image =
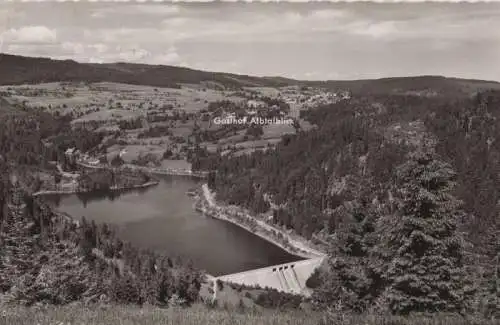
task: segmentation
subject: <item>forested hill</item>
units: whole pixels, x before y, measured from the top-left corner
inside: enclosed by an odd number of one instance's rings
[[[203,71],[173,66],[121,63],[97,64],[81,63],[71,60],[55,60],[47,58],[27,57],[0,53],[0,85],[23,84],[64,81],[107,82],[125,83],[161,87],[179,87],[179,84],[186,83],[198,84],[202,82],[209,82],[227,89],[235,89],[247,86],[260,86],[277,87],[291,85],[322,87],[333,90],[350,90],[355,93],[366,94],[416,94],[420,96],[467,96],[481,90],[493,88],[500,89],[500,83],[489,81],[458,79],[439,76],[426,76],[343,81],[305,81],[279,77],[258,77],[225,73]]]
[[[201,82],[212,82],[229,89],[247,86],[282,86],[288,84],[281,81],[277,81],[272,78],[262,78],[224,73],[208,72],[172,66],[120,63],[102,64],[79,63],[72,60],[55,60],[47,58],[27,57],[5,54],[0,54],[0,85],[21,84],[31,84],[47,82],[70,81],[101,82],[112,82],[163,87],[179,87],[179,83],[188,83],[197,84]]]
[[[491,81],[453,78],[448,78],[441,76],[416,76],[412,77],[399,77],[365,80],[343,81],[334,81],[314,82],[315,86],[333,89],[348,89],[356,95],[379,94],[388,94],[415,95],[428,97],[443,96],[466,97],[477,92],[492,89],[500,89],[500,82]]]
[[[310,239],[328,241],[332,246],[330,272],[323,276],[323,286],[316,291],[318,303],[360,311],[379,309],[399,313],[418,311],[441,311],[464,312],[468,303],[475,312],[490,313],[499,311],[500,245],[499,236],[500,190],[500,92],[491,90],[468,98],[437,96],[370,94],[354,96],[349,100],[311,110],[303,116],[318,127],[312,130],[285,137],[276,149],[239,157],[211,157],[202,161],[208,166],[217,168],[209,180],[219,199],[246,207],[256,212],[271,212],[275,224],[293,230]]]

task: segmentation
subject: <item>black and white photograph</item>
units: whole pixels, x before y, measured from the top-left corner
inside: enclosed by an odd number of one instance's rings
[[[344,2],[158,1],[8,1],[0,2],[0,325],[500,325],[500,2],[348,1]]]

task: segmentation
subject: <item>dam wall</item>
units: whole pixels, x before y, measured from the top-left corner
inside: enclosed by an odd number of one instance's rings
[[[259,286],[263,288],[267,287],[275,289],[279,291],[284,292],[309,296],[311,292],[305,285],[307,280],[322,263],[325,257],[319,257],[310,259],[262,268],[221,276],[214,278],[214,284],[217,279],[224,282],[234,283],[249,286]]]

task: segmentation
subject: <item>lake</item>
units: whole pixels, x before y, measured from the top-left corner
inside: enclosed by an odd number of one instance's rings
[[[290,262],[303,259],[289,253],[265,240],[230,223],[204,216],[193,208],[194,200],[185,193],[190,189],[199,185],[200,180],[182,176],[160,176],[160,183],[156,186],[144,189],[107,193],[96,193],[53,195],[47,195],[46,199],[55,204],[58,210],[65,212],[76,218],[84,218],[116,225],[121,239],[142,248],[147,248],[164,253],[172,257],[180,256],[191,260],[195,266],[202,269],[215,276],[234,273],[271,265]]]

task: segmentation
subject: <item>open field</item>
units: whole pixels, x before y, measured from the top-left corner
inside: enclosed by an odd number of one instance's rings
[[[53,114],[69,116],[73,128],[84,128],[108,134],[102,145],[107,148],[107,161],[119,154],[126,163],[132,163],[146,155],[153,157],[161,166],[165,150],[171,150],[174,160],[185,160],[187,149],[192,148],[197,128],[203,132],[223,132],[214,140],[204,141],[200,144],[212,153],[219,148],[225,150],[230,146],[234,146],[233,154],[238,155],[251,152],[278,143],[284,134],[295,134],[295,128],[290,125],[267,125],[262,128],[263,134],[257,138],[247,137],[245,128],[235,133],[224,134],[224,125],[219,125],[212,122],[214,117],[223,116],[239,109],[254,110],[257,104],[265,112],[275,110],[265,102],[266,98],[279,99],[291,103],[289,117],[297,118],[302,105],[297,100],[313,99],[322,92],[317,89],[306,96],[298,88],[258,87],[245,87],[238,91],[211,88],[204,84],[184,84],[179,88],[158,87],[108,82],[52,82],[27,85],[8,85],[0,86],[0,93],[6,99],[5,104],[21,104],[29,108],[38,108]],[[302,130],[308,129],[308,122],[299,119]]]
[[[294,312],[284,313],[276,311],[269,311],[261,313],[239,313],[235,311],[211,310],[202,305],[198,305],[187,309],[162,309],[151,307],[142,308],[130,306],[88,307],[72,306],[34,309],[18,308],[5,310],[0,316],[0,325],[24,325],[28,324],[45,325],[159,325],[258,325],[284,324],[299,325],[318,324],[320,317],[316,315],[306,315],[302,312]]]
[[[242,97],[229,96],[223,92],[209,89],[183,88],[179,89],[144,86],[105,82],[91,84],[54,82],[34,85],[8,86],[0,86],[0,91],[9,92],[13,100],[21,102],[26,101],[27,106],[42,107],[67,113],[74,110],[79,111],[99,107],[103,108],[120,107],[131,110],[139,114],[157,106],[170,104],[177,108],[183,109],[189,112],[196,112],[206,107],[209,102],[222,100],[243,101]]]
[[[494,325],[499,323],[494,321],[468,319],[464,318],[441,315],[436,315],[432,317],[415,316],[405,317],[365,315],[352,316],[340,314],[327,317],[313,312],[269,310],[255,312],[249,311],[210,309],[202,305],[195,305],[188,309],[174,308],[163,309],[152,307],[141,307],[123,305],[117,306],[91,306],[85,307],[78,305],[61,307],[19,308],[5,308],[0,315],[0,325],[24,325],[28,324],[45,325],[202,325],[317,325],[321,324],[330,325],[382,325],[386,324],[397,325]]]

